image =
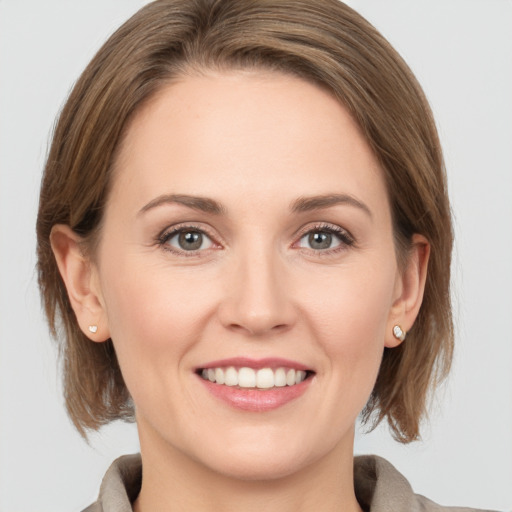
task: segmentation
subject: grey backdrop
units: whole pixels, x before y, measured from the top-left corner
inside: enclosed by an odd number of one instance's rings
[[[461,504],[512,511],[512,54],[512,2],[508,0],[354,0],[349,3],[374,23],[405,57],[421,81],[432,104],[444,146],[457,235],[453,282],[457,332],[456,360],[449,383],[435,401],[429,425],[424,426],[424,442],[402,447],[392,441],[385,427],[369,435],[357,434],[356,453],[373,452],[388,457],[410,480],[416,491],[444,504]],[[115,424],[93,436],[89,447],[73,429],[64,412],[54,349],[41,312],[36,282],[34,227],[40,178],[53,121],[75,79],[106,37],[145,1],[141,0],[0,0],[0,475],[0,512],[36,510],[42,512],[79,511],[95,498],[101,477],[111,460],[119,454],[138,450],[134,425]]]

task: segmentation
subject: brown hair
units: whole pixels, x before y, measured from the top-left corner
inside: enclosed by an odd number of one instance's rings
[[[60,115],[43,176],[37,224],[39,282],[50,328],[61,344],[66,405],[73,422],[82,434],[116,418],[133,419],[131,400],[123,380],[111,340],[101,344],[90,342],[79,328],[48,240],[54,224],[67,224],[90,245],[99,232],[114,162],[127,124],[141,105],[173,78],[191,69],[264,68],[294,74],[330,90],[350,111],[379,160],[385,176],[392,212],[398,259],[403,261],[414,233],[423,234],[432,246],[423,305],[405,344],[385,351],[377,381],[362,418],[376,424],[386,417],[396,438],[404,443],[416,439],[430,388],[446,375],[450,367],[453,348],[453,331],[449,293],[452,230],[443,159],[433,117],[424,95],[412,72],[388,42],[361,16],[337,0],[159,0],[146,5],[111,36],[81,75]]]

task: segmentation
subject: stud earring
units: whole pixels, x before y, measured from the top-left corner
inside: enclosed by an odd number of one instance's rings
[[[406,332],[402,329],[400,325],[395,325],[393,328],[393,334],[395,337],[397,339],[403,342],[405,340],[406,336]]]
[[[89,327],[88,328],[90,332],[94,334],[95,333],[97,332],[98,328],[98,326],[96,325],[89,325]]]

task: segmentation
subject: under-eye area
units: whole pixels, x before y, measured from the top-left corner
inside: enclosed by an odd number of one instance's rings
[[[315,372],[308,370],[302,370],[291,368],[282,367],[276,368],[265,368],[255,369],[248,367],[243,367],[237,368],[233,366],[223,367],[202,368],[197,370],[197,374],[202,378],[216,384],[240,388],[269,389],[296,385],[312,377]]]

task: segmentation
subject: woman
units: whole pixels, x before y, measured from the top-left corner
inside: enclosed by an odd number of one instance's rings
[[[449,293],[449,275],[452,234],[441,151],[428,104],[409,69],[384,39],[356,13],[337,1],[304,2],[176,1],[156,1],[140,11],[111,37],[81,76],[61,114],[43,178],[38,224],[39,278],[52,331],[61,317],[64,328],[64,377],[68,412],[82,435],[116,418],[137,419],[142,456],[118,460],[106,475],[99,500],[87,510],[204,510],[242,509],[387,510],[440,509],[424,498],[414,495],[406,480],[386,461],[373,457],[353,459],[354,424],[361,410],[367,422],[387,420],[399,442],[416,440],[428,390],[449,371],[453,341]]]

